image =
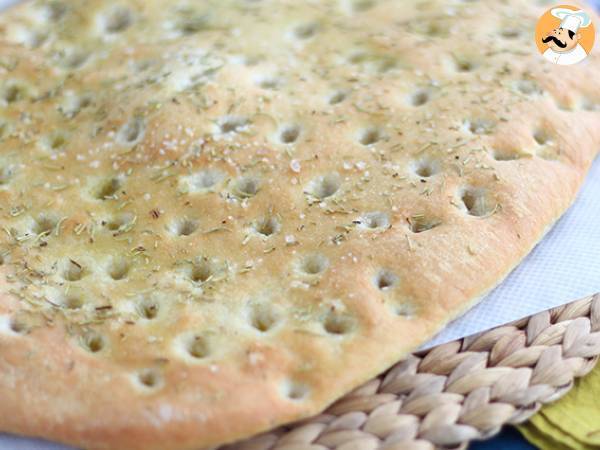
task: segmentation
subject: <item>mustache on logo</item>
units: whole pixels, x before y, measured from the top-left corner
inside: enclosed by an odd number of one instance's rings
[[[566,43],[561,41],[557,38],[554,36],[549,36],[547,37],[542,39],[543,44],[544,43],[547,43],[551,41],[553,41],[557,46],[561,48],[565,48],[567,45]]]

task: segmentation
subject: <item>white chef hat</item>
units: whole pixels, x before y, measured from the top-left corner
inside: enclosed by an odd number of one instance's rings
[[[590,25],[591,19],[589,15],[585,11],[581,10],[576,11],[565,8],[555,8],[551,10],[551,14],[557,18],[561,19],[560,27],[564,29],[573,31],[575,34],[580,28],[584,28]]]

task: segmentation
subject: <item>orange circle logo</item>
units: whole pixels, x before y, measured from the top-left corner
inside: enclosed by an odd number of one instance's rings
[[[538,49],[545,59],[555,64],[562,65],[571,65],[579,62],[586,58],[593,48],[595,36],[595,30],[591,15],[585,11],[571,5],[560,5],[550,9],[540,17],[536,27],[535,38]]]

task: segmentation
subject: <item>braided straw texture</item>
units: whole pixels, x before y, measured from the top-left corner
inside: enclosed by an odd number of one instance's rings
[[[383,374],[342,398],[320,415],[220,449],[235,450],[374,450],[428,450],[438,448],[464,449],[470,440],[487,438],[497,433],[503,425],[524,422],[544,404],[555,401],[571,389],[575,377],[584,376],[593,368],[600,354],[600,294],[582,299],[479,334],[445,344],[424,352],[413,354]]]

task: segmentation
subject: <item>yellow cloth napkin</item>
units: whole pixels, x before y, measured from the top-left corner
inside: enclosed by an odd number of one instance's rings
[[[574,387],[563,397],[555,403],[545,406],[525,424],[517,427],[529,442],[543,450],[600,450],[600,364],[598,364],[588,375],[576,381]]]

